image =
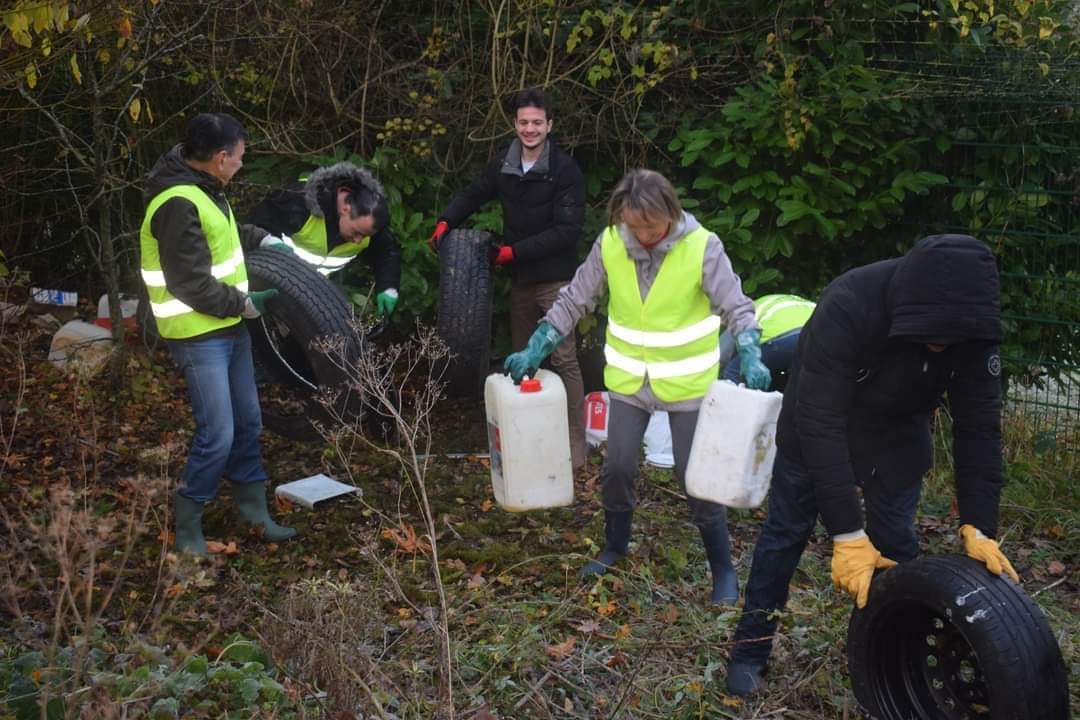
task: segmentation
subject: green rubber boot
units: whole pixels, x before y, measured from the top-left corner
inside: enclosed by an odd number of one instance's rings
[[[280,526],[270,517],[267,504],[265,481],[241,484],[232,483],[232,494],[236,508],[243,521],[253,526],[261,527],[263,531],[263,539],[272,542],[277,542],[293,538],[297,533],[296,529]]]
[[[188,553],[201,557],[205,557],[208,551],[202,528],[203,503],[192,500],[181,495],[177,492],[173,494],[174,502],[175,528],[175,549],[180,552]]]

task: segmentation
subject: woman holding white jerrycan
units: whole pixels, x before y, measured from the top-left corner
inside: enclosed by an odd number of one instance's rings
[[[508,356],[504,367],[516,382],[535,373],[543,361],[607,290],[609,295],[604,378],[611,397],[607,455],[601,474],[606,544],[600,555],[581,570],[582,578],[602,574],[627,554],[643,434],[653,410],[666,410],[670,420],[676,476],[683,483],[702,398],[719,373],[718,333],[722,325],[732,328],[747,387],[763,389],[770,385],[769,371],[760,361],[759,332],[753,304],[744,294],[720,240],[682,209],[674,188],[663,175],[640,168],[622,177],[608,203],[609,226],[600,234],[589,255],[539,325],[524,350]],[[738,581],[731,559],[724,505],[688,497],[693,521],[701,533],[713,577],[712,602],[733,605],[738,599]]]

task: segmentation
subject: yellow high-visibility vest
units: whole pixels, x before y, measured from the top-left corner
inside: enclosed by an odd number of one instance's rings
[[[153,198],[148,205],[140,231],[141,261],[141,274],[148,291],[150,306],[160,335],[167,339],[184,339],[238,324],[241,320],[239,315],[222,318],[198,312],[171,294],[167,289],[161,265],[158,239],[151,232],[151,221],[157,210],[167,201],[176,197],[184,198],[195,206],[211,256],[211,273],[217,280],[245,292],[248,287],[246,268],[237,225],[230,207],[227,216],[221,209],[202,189],[195,185],[177,185],[164,190]]]
[[[605,383],[610,391],[628,395],[636,393],[648,377],[653,392],[663,402],[676,402],[705,396],[710,384],[718,377],[719,363],[718,335],[722,320],[711,312],[711,302],[702,287],[703,260],[709,232],[703,228],[696,229],[675,243],[664,259],[645,300],[641,299],[634,261],[630,257],[616,227],[607,227],[601,242],[601,253],[609,284],[608,318],[605,349]]]

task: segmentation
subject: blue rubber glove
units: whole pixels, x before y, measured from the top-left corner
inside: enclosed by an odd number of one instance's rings
[[[754,329],[747,329],[739,333],[736,337],[736,348],[740,361],[741,373],[748,388],[762,390],[767,390],[771,384],[771,373],[761,360],[760,340],[761,334],[760,330]]]
[[[520,383],[525,376],[533,377],[546,357],[551,354],[564,337],[547,321],[542,321],[529,340],[526,348],[507,357],[504,363],[504,371],[511,376],[515,383]]]
[[[399,295],[397,290],[393,288],[389,288],[376,295],[376,304],[377,314],[381,317],[386,317],[392,314],[398,301]]]

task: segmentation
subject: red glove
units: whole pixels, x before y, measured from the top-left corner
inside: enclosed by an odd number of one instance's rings
[[[498,248],[498,253],[495,258],[495,265],[504,265],[514,261],[514,255],[512,247],[508,245],[503,245]]]
[[[444,220],[439,220],[429,240],[429,245],[433,252],[437,252],[438,248],[438,244],[449,229],[448,223]]]

